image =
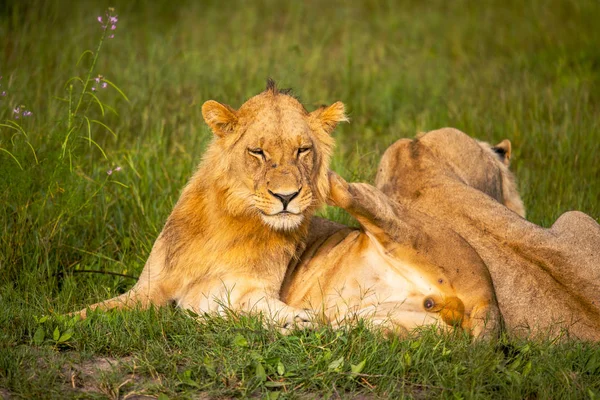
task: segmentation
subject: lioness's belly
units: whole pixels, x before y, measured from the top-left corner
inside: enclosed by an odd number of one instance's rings
[[[302,260],[296,271],[283,300],[293,307],[314,309],[322,313],[328,320],[335,324],[345,320],[360,317],[368,318],[377,323],[387,322],[410,329],[419,325],[436,323],[440,318],[438,314],[425,311],[424,304],[426,299],[441,298],[442,294],[435,286],[421,275],[418,269],[408,263],[400,261],[388,256],[381,245],[367,233],[360,231],[352,231],[342,240],[325,241],[309,260]]]

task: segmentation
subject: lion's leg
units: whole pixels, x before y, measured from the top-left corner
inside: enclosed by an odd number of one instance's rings
[[[127,309],[134,308],[145,309],[149,308],[151,304],[158,306],[162,306],[168,303],[168,299],[164,295],[157,283],[156,287],[152,287],[147,283],[141,284],[139,283],[127,292],[113,298],[90,305],[80,311],[69,314],[72,315],[78,315],[84,320],[87,316],[87,312],[98,309],[107,311],[113,309]]]
[[[165,274],[164,262],[165,256],[162,235],[159,238],[155,243],[137,283],[127,292],[113,298],[90,305],[83,309],[77,312],[71,313],[68,315],[78,315],[82,318],[86,318],[88,310],[94,310],[96,309],[105,310],[131,308],[138,307],[142,309],[146,309],[152,304],[156,306],[164,306],[172,299],[173,289],[178,286],[172,284]]]
[[[131,308],[137,304],[141,308],[147,308],[150,303],[146,298],[131,290],[113,298],[90,305],[80,311],[69,314],[72,315],[78,315],[84,320],[87,316],[87,312],[98,309],[106,311],[106,310],[115,309]]]
[[[204,281],[195,288],[189,288],[188,293],[177,303],[181,308],[188,309],[200,314],[204,313],[225,315],[230,311],[262,314],[266,325],[275,325],[281,328],[282,332],[287,333],[293,326],[307,328],[312,326],[311,316],[307,311],[287,305],[278,298],[278,288],[265,287],[261,280],[249,278],[248,276],[229,276],[225,279],[221,278],[215,278]]]
[[[268,296],[262,290],[258,288],[245,294],[240,300],[240,307],[244,310],[261,313],[271,322],[275,323],[280,329],[282,333],[287,333],[294,328],[309,328],[313,327],[312,317],[307,311],[289,306],[274,296]]]

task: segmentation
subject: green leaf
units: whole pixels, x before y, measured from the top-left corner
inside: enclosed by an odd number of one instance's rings
[[[103,127],[107,130],[116,138],[117,136],[115,132],[105,124],[97,120],[91,120],[91,122],[95,123]]]
[[[248,342],[245,337],[240,334],[239,334],[234,338],[233,343],[234,345],[238,347],[248,347]]]
[[[328,370],[330,370],[339,371],[343,365],[344,361],[344,357],[343,356],[331,362],[328,366]]]
[[[270,400],[277,400],[279,398],[280,392],[278,391],[274,391],[272,392],[268,392],[267,397]]]
[[[532,362],[530,361],[529,360],[525,366],[524,366],[522,374],[523,376],[527,376],[530,372],[532,368]]]
[[[256,365],[255,370],[255,374],[259,381],[264,382],[266,381],[267,376],[264,368],[262,364],[263,363],[257,362]]]
[[[179,376],[181,383],[190,386],[198,388],[200,387],[198,383],[194,381],[191,377],[191,370],[187,370],[183,372],[183,374]]]
[[[60,332],[58,328],[59,327],[56,327],[53,333],[53,339],[54,341],[58,341],[60,337]]]
[[[93,92],[86,92],[86,94],[90,95],[95,101],[98,105],[100,109],[101,113],[102,116],[106,115],[105,114],[104,108],[102,103],[98,98]]]
[[[203,362],[205,368],[208,374],[211,378],[215,378],[217,374],[216,373],[213,362],[207,357],[209,356],[205,356]]]
[[[103,81],[107,83],[117,91],[129,104],[130,102],[130,100],[128,98],[115,84],[108,80],[104,78]]]
[[[58,343],[63,343],[67,341],[71,338],[73,334],[73,330],[71,329],[69,329],[61,335],[60,336],[58,340]]]
[[[285,367],[284,364],[279,361],[276,368],[277,372],[280,376],[284,375],[285,371]]]
[[[169,398],[166,394],[162,393],[158,395],[157,400],[169,400]]]
[[[46,315],[42,317],[38,320],[39,325],[40,324],[41,324],[45,323],[48,319],[49,317]]]
[[[34,344],[39,345],[41,345],[43,342],[45,338],[45,331],[43,327],[41,326],[39,326],[35,332],[33,338]]]
[[[522,360],[519,358],[515,359],[508,367],[510,370],[515,371],[521,364]]]
[[[410,347],[412,348],[410,349],[416,349],[420,347],[421,345],[421,341],[419,340],[412,342]]]
[[[409,353],[407,352],[405,353],[404,354],[404,364],[409,367],[411,365],[412,359]]]
[[[265,382],[264,386],[267,387],[275,388],[276,387],[282,387],[287,385],[287,383],[286,382],[272,381],[267,381],[269,382]]]
[[[280,357],[270,357],[265,359],[263,358],[265,363],[270,366],[274,366],[275,368],[280,361]]]
[[[351,372],[354,374],[359,374],[363,369],[366,364],[366,359],[364,360],[362,360],[359,364],[355,365],[351,364]]]

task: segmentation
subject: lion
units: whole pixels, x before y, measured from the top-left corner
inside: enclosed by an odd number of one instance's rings
[[[348,183],[334,173],[330,173],[331,186],[330,203],[348,211],[361,225],[361,229],[353,229],[322,219],[314,218],[305,253],[289,268],[282,292],[282,300],[294,307],[315,308],[328,321],[337,326],[350,319],[363,317],[391,332],[404,332],[421,325],[457,326],[476,337],[494,337],[502,326],[516,334],[552,334],[564,329],[577,338],[596,340],[600,339],[599,296],[599,272],[600,226],[582,213],[569,213],[560,218],[551,229],[546,230],[526,221],[524,207],[509,167],[512,150],[510,141],[505,140],[495,146],[474,140],[458,130],[448,128],[419,135],[414,140],[400,139],[383,154],[374,186],[366,184]]]
[[[339,122],[347,120],[343,102],[321,107],[310,113],[287,90],[278,90],[274,82],[269,80],[265,91],[249,99],[237,110],[213,100],[205,102],[202,107],[203,116],[214,135],[196,171],[186,186],[155,243],[137,283],[127,292],[114,298],[91,305],[78,313],[85,319],[88,310],[101,309],[159,306],[174,302],[177,306],[198,313],[221,313],[227,310],[262,313],[268,321],[285,328],[293,324],[308,324],[310,316],[303,310],[286,305],[280,299],[280,291],[288,263],[306,241],[312,213],[327,199],[329,190],[328,169],[334,143],[331,134]]]
[[[397,203],[433,218],[438,225],[451,229],[467,241],[483,260],[492,279],[495,294],[505,327],[508,331],[517,335],[551,337],[563,336],[595,341],[600,340],[600,225],[584,213],[573,211],[561,215],[550,229],[543,228],[524,219],[525,212],[513,179],[507,172],[511,156],[510,141],[504,141],[494,147],[478,142],[459,130],[446,128],[422,134],[413,140],[402,139],[391,145],[382,156],[375,184],[385,195]]]

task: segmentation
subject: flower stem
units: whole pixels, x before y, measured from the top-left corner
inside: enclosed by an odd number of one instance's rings
[[[73,86],[71,83],[69,86],[68,92],[69,90],[69,97],[68,116],[68,129],[70,130],[73,124],[73,115],[72,108],[73,104],[72,98]]]
[[[108,28],[108,22],[103,30],[101,38],[99,42],[93,58],[92,63],[90,67],[82,90],[78,100],[77,105],[71,115],[76,116],[79,110],[85,94],[89,83],[97,62],[101,48],[105,39]]]

